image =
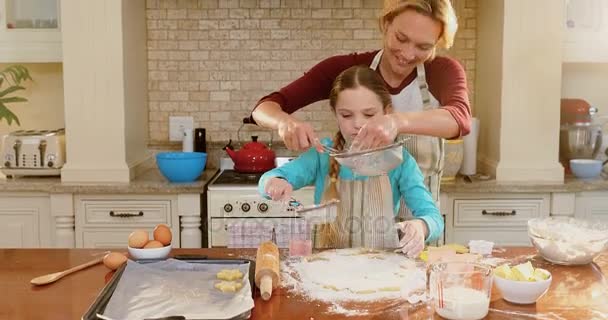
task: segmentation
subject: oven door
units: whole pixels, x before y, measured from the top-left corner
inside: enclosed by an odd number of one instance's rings
[[[209,227],[209,247],[216,247],[241,248],[257,248],[261,242],[265,241],[272,240],[274,230],[277,246],[281,248],[288,248],[290,240],[294,239],[303,240],[311,239],[311,225],[301,218],[297,217],[239,218],[216,218],[212,217]]]

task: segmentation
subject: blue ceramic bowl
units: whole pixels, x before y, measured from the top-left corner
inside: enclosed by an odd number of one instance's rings
[[[571,159],[570,162],[570,168],[572,172],[577,178],[582,179],[590,179],[598,177],[601,173],[602,169],[602,161],[598,160],[588,159]]]
[[[207,154],[199,152],[165,152],[156,154],[156,161],[162,175],[171,182],[193,182],[200,176],[204,169],[206,164]]]

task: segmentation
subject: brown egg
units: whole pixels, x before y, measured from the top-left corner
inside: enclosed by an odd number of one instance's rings
[[[171,243],[172,239],[172,235],[171,230],[167,225],[163,224],[158,224],[155,228],[153,232],[154,240],[156,240],[163,244],[163,246],[169,245]]]
[[[117,269],[127,261],[127,257],[124,254],[116,252],[110,252],[104,256],[103,261],[104,265],[108,268],[112,270],[116,270]]]
[[[142,248],[145,246],[149,239],[148,232],[144,230],[135,230],[129,235],[128,242],[129,247],[134,248]]]
[[[156,240],[150,240],[144,247],[144,249],[155,248],[160,248],[164,247],[162,243]]]

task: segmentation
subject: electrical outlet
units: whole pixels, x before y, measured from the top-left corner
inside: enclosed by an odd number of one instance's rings
[[[170,116],[169,119],[169,141],[182,141],[184,134],[184,130],[193,130],[194,126],[193,117],[187,116]]]

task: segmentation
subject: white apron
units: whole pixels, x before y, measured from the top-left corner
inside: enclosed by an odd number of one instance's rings
[[[444,139],[436,137],[417,135],[402,135],[410,138],[405,145],[407,149],[416,160],[425,178],[425,183],[429,189],[438,207],[439,207],[439,197],[440,181],[443,169],[444,147]],[[422,64],[417,66],[417,78],[396,95],[391,95],[394,110],[400,112],[413,112],[434,109],[440,106],[439,101],[429,92],[426,80],[424,65]],[[399,215],[400,220],[413,218],[402,198]],[[370,69],[377,70],[384,50],[380,50],[376,55],[370,65]]]

